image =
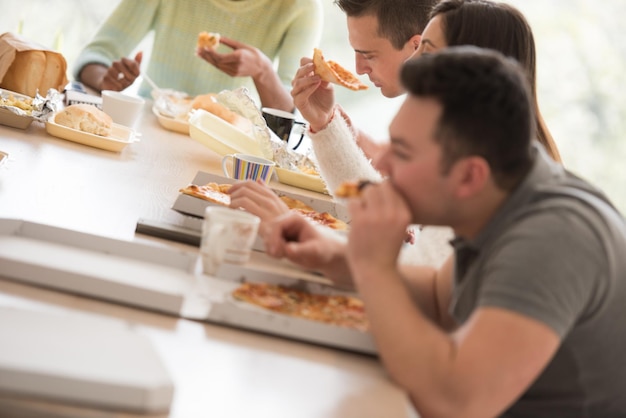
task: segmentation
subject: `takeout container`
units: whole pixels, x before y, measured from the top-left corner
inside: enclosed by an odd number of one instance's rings
[[[265,158],[273,158],[266,154],[257,140],[233,125],[214,115],[202,109],[197,109],[191,115],[189,121],[189,133],[191,138],[206,146],[218,154],[223,156],[228,154],[241,153],[249,154]]]
[[[55,120],[57,114],[53,114],[48,120],[46,124],[46,129],[49,134],[56,137],[96,148],[114,152],[121,152],[128,145],[139,140],[132,129],[112,122],[112,128],[110,136],[101,136],[70,128],[56,123]]]
[[[24,115],[19,115],[12,112],[4,108],[0,108],[0,124],[19,129],[24,129],[28,128],[34,119],[32,116]]]
[[[29,115],[19,115],[15,113],[10,110],[0,107],[0,124],[15,128],[22,129],[28,128],[34,119],[34,117]],[[28,99],[32,99],[31,97],[18,93],[4,89],[0,89],[0,97],[7,98],[12,95],[15,98],[24,100]]]
[[[188,135],[190,130],[190,126],[188,121],[164,115],[153,105],[152,110],[158,121],[161,126],[166,129],[172,131]]]
[[[325,194],[329,194],[325,183],[319,175],[313,175],[286,169],[279,167],[275,167],[275,171],[279,181],[281,183]]]

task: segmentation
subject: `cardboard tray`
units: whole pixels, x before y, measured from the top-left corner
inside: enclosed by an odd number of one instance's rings
[[[156,116],[159,123],[164,129],[188,135],[189,133],[189,123],[188,121],[175,118],[164,115],[160,113],[156,106],[152,106],[152,113]]]
[[[346,222],[350,222],[349,213],[346,206],[326,199],[311,197],[295,193],[273,189],[279,195],[283,195],[300,200],[314,209],[319,212],[327,212],[339,219]],[[173,205],[172,209],[185,214],[203,218],[206,206],[214,205],[214,203],[188,195],[180,193]],[[200,171],[196,174],[191,183],[198,185],[203,185],[212,182],[220,184],[235,184],[237,180],[221,176]],[[181,184],[181,188],[187,186]]]
[[[191,115],[189,121],[189,134],[191,138],[206,146],[218,154],[222,156],[235,153],[242,153],[249,154],[265,158],[272,159],[272,155],[265,152],[263,148],[255,138],[241,130],[237,127],[212,114],[202,109],[196,109]]]
[[[0,108],[0,124],[20,129],[24,129],[28,128],[34,119],[34,116],[24,115],[19,115],[5,108]],[[7,98],[12,94],[14,98],[24,100],[32,100],[32,98],[28,96],[19,93],[13,92],[8,90],[0,89],[0,97]]]
[[[331,293],[343,291],[328,285],[328,279],[285,262],[271,259],[264,253],[253,251],[251,261],[244,265],[222,264],[215,277],[201,274],[197,250],[189,251],[162,245],[113,239],[15,219],[0,219],[0,276],[27,283],[146,309],[159,311],[188,319],[222,324],[321,345],[369,354],[377,354],[371,334],[350,329],[287,316],[253,307],[233,300],[229,293],[242,281],[259,281],[311,287],[310,290]]]
[[[64,403],[83,405],[94,405],[108,409],[152,413],[169,411],[174,393],[174,384],[148,338],[140,334],[125,321],[81,312],[52,312],[34,311],[9,307],[0,307],[0,337],[2,344],[0,351],[0,393],[36,400],[58,400]]]
[[[322,176],[308,174],[301,172],[294,171],[278,167],[275,168],[275,169],[279,182],[304,189],[305,189],[324,194],[329,194],[327,187],[321,177]]]
[[[181,251],[177,252],[158,246],[141,245],[128,241],[122,241],[19,220],[1,219],[0,224],[0,255],[1,275],[32,284],[48,287],[172,314],[179,315],[186,296],[192,289],[194,284],[193,272],[196,267],[197,257]]]
[[[57,124],[55,120],[57,114],[53,114],[48,120],[46,124],[46,130],[51,135],[63,139],[92,147],[114,152],[121,152],[126,146],[139,140],[132,129],[116,123],[112,123],[111,134],[106,137],[88,133]]]

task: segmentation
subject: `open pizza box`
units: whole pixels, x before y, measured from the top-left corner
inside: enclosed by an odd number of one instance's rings
[[[205,208],[217,204],[206,200],[185,194],[180,193],[171,208],[190,217],[185,218],[184,227],[192,230],[201,231]],[[326,212],[340,220],[345,222],[349,222],[349,213],[346,206],[325,199],[303,195],[296,193],[273,189],[279,196],[287,196],[301,201],[312,208],[321,213]],[[211,182],[219,184],[235,184],[238,180],[200,171],[196,175],[190,183],[200,185],[204,185]],[[258,237],[254,244],[253,249],[257,251],[264,251],[263,243]],[[187,186],[181,184],[181,188]]]
[[[349,220],[349,213],[346,207],[340,204],[328,200],[280,190],[273,189],[279,196],[283,195],[300,200],[314,209],[319,212],[327,212],[339,219],[348,222]],[[206,207],[215,204],[211,202],[185,194],[181,193],[173,204],[172,208],[182,213],[202,218]],[[192,184],[203,185],[212,182],[220,184],[235,184],[238,180],[225,177],[200,171],[196,175],[191,182]],[[187,186],[185,183],[181,188]]]
[[[214,277],[202,273],[198,250],[183,249],[154,241],[125,241],[14,219],[0,219],[0,276],[22,282],[200,321],[212,322],[297,340],[368,354],[377,354],[371,334],[353,329],[284,315],[235,300],[230,293],[244,281],[282,284],[308,290],[315,293],[351,293],[332,286],[329,280],[315,273],[304,270],[286,261],[270,259],[265,253],[253,251],[250,261],[243,265],[222,264]]]

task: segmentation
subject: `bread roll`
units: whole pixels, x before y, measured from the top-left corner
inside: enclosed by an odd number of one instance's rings
[[[103,136],[109,136],[111,132],[112,120],[110,116],[92,105],[84,104],[76,104],[67,107],[63,110],[56,114],[54,121],[58,124],[92,134]]]

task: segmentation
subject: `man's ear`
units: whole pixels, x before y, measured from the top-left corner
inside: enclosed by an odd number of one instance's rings
[[[413,50],[417,50],[419,48],[421,41],[421,35],[419,34],[415,34],[417,35],[413,35],[408,41],[413,49]]]
[[[451,173],[457,185],[457,197],[464,199],[474,196],[482,192],[488,185],[492,183],[491,178],[491,172],[488,162],[481,157],[474,156],[459,159],[451,168]]]

